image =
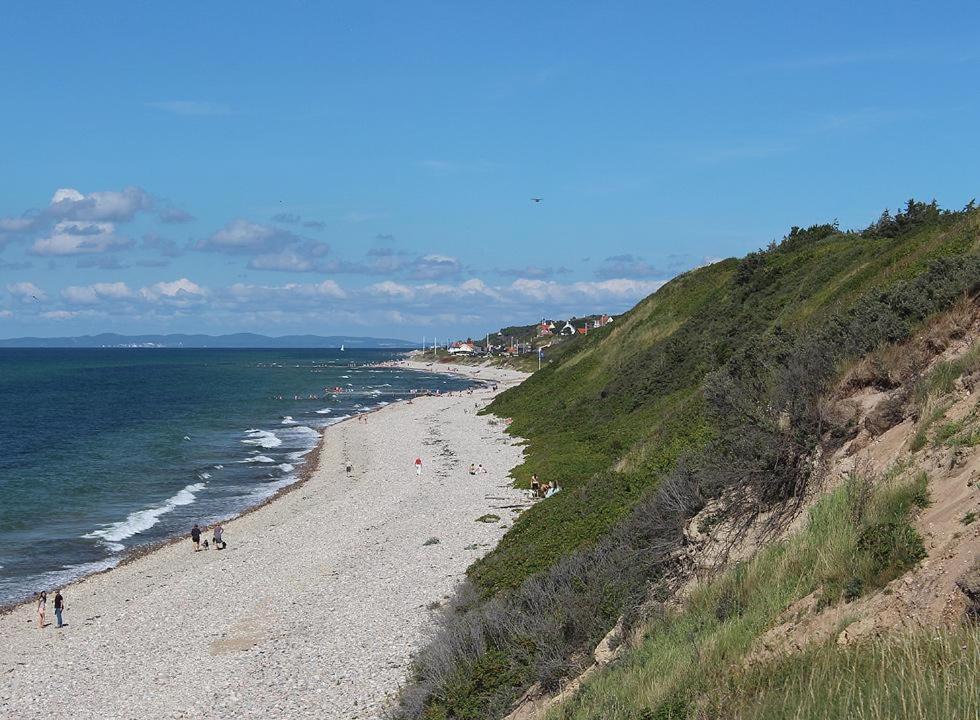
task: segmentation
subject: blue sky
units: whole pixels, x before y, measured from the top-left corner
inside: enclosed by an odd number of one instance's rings
[[[9,2],[0,28],[0,336],[79,334],[93,332],[235,332],[462,336],[546,316],[622,311],[680,271],[765,245],[791,227],[836,219],[845,227],[862,227],[911,196],[959,208],[976,195],[980,166],[977,28],[980,12],[972,3],[588,3],[350,2],[93,4]]]

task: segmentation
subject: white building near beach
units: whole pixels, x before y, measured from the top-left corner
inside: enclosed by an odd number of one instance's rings
[[[477,352],[476,347],[468,343],[458,343],[448,347],[447,352],[451,355],[475,355]]]

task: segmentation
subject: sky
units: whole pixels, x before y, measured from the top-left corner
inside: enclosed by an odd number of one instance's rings
[[[0,337],[160,332],[353,334],[403,338],[477,336],[505,325],[576,315],[622,312],[682,271],[764,246],[796,226],[838,220],[844,228],[860,228],[912,197],[959,209],[979,192],[980,54],[976,40],[980,9],[975,3],[429,2],[170,2],[164,3],[4,2],[0,24]]]

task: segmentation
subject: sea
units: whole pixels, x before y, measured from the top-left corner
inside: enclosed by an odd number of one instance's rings
[[[324,427],[412,396],[412,391],[445,392],[469,388],[469,381],[440,374],[374,366],[400,355],[389,350],[272,350],[103,348],[95,349],[0,349],[0,606],[21,600],[40,590],[58,588],[85,574],[110,568],[134,548],[189,532],[190,526],[230,518],[296,481]]]

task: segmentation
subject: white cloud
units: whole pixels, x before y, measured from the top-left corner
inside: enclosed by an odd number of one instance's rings
[[[133,298],[136,294],[123,282],[116,282],[112,283],[98,283],[87,286],[69,286],[61,291],[61,296],[70,302],[81,304],[91,304],[106,300],[121,300]]]
[[[152,209],[153,203],[152,197],[139,187],[127,187],[120,191],[100,191],[84,194],[73,188],[59,188],[54,194],[46,211],[50,216],[66,220],[103,221],[125,222],[131,220],[139,211]]]
[[[42,301],[46,299],[46,295],[44,291],[32,282],[25,281],[6,285],[6,289],[10,294],[24,302],[31,302],[36,299]]]
[[[207,289],[185,278],[169,282],[158,282],[154,284],[140,289],[139,294],[145,300],[152,302],[168,302],[176,304],[189,304],[203,299],[207,294]]]
[[[510,288],[515,293],[536,301],[559,303],[605,299],[612,300],[637,300],[654,292],[666,282],[623,278],[617,278],[593,282],[583,281],[566,284],[550,281],[522,278],[511,283]]]
[[[192,214],[180,208],[172,206],[168,206],[160,209],[158,216],[161,223],[174,224],[191,222],[196,219]]]
[[[339,298],[343,298],[348,297],[346,293],[334,280],[326,280],[314,286],[315,295]]]
[[[413,277],[419,279],[438,279],[457,276],[462,272],[463,266],[457,258],[438,254],[429,254],[421,257],[410,267],[410,272]]]
[[[202,250],[238,254],[261,253],[266,254],[279,252],[287,245],[302,241],[299,237],[288,231],[277,227],[258,224],[241,219],[235,219],[230,222],[207,238],[198,242],[196,248]]]
[[[657,281],[628,278],[563,283],[522,277],[508,284],[492,285],[475,276],[459,282],[417,282],[384,280],[359,288],[345,288],[330,278],[316,282],[267,285],[242,283],[211,289],[184,277],[134,288],[121,281],[67,286],[60,291],[57,303],[34,308],[34,297],[45,298],[43,290],[30,281],[7,285],[8,297],[26,303],[23,314],[50,320],[72,319],[91,321],[101,317],[123,317],[143,325],[176,316],[206,320],[209,324],[268,332],[273,329],[298,330],[305,326],[313,333],[325,326],[410,327],[438,329],[440,333],[456,330],[478,333],[515,322],[529,322],[543,315],[557,317],[594,312],[620,312],[662,285]],[[7,308],[16,309],[9,298]]]
[[[414,297],[415,293],[414,289],[406,285],[390,281],[385,281],[369,285],[367,291],[374,295],[382,297],[395,298],[410,299]]]
[[[472,278],[462,283],[458,287],[464,292],[470,294],[482,294],[497,299],[501,299],[499,293],[488,286],[480,279],[476,278]]]
[[[0,310],[0,318],[4,318],[4,319],[13,317],[14,313],[12,311],[8,310]]]
[[[36,240],[31,249],[31,254],[47,256],[60,256],[99,253],[130,246],[132,242],[128,239],[115,236],[115,226],[110,222],[62,221],[57,223],[49,236]]]
[[[16,239],[33,240],[32,254],[52,256],[98,253],[131,245],[130,241],[115,235],[115,223],[130,222],[138,213],[153,210],[154,198],[139,187],[128,187],[121,190],[100,191],[84,193],[74,188],[59,188],[53,194],[48,204],[41,209],[28,210],[19,216],[0,218],[0,248]]]
[[[294,252],[287,251],[281,253],[260,255],[249,261],[248,267],[252,269],[261,270],[308,272],[315,269],[315,264],[311,259],[301,256]]]
[[[256,285],[237,283],[228,288],[228,294],[233,301],[241,303],[270,302],[292,303],[298,300],[323,299],[344,299],[348,297],[347,293],[339,284],[332,280],[325,280],[319,283],[290,283],[279,286]]]
[[[326,280],[317,284],[308,284],[290,283],[285,285],[280,288],[272,288],[275,290],[279,290],[304,297],[323,297],[337,299],[347,298],[346,292],[333,280]]]
[[[31,217],[9,217],[5,218],[0,218],[0,232],[22,232],[31,228],[36,223],[36,219]]]

